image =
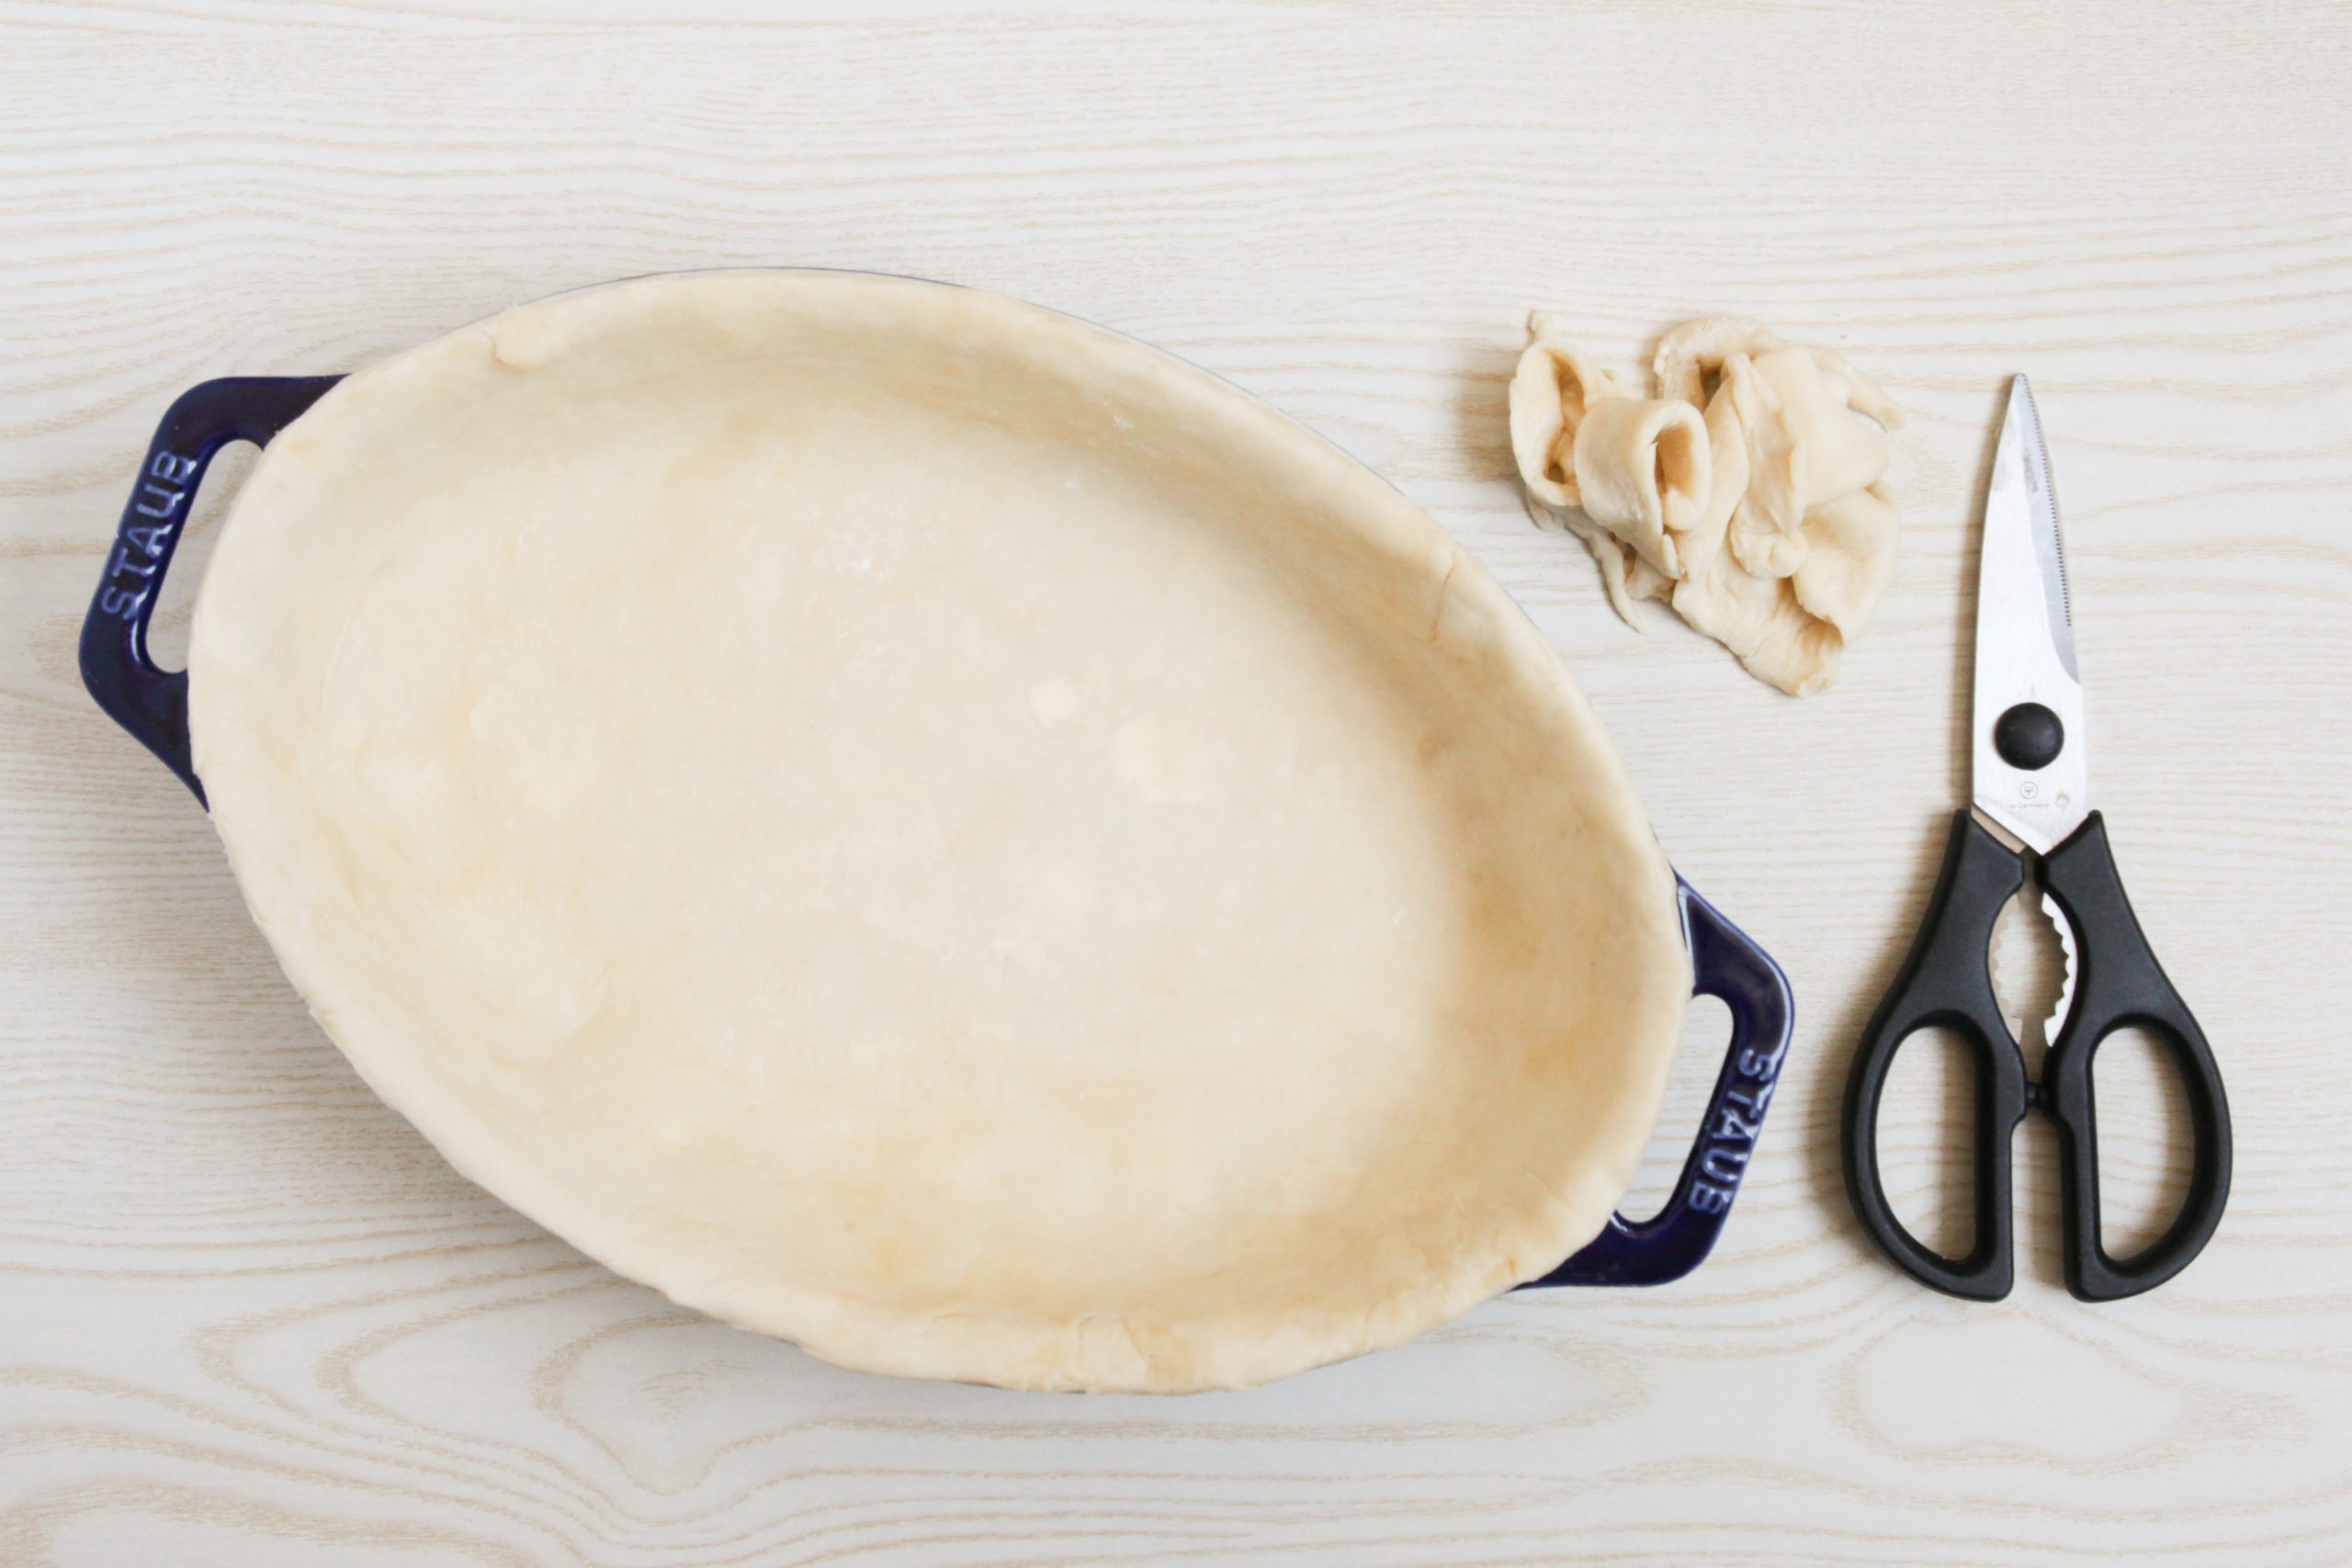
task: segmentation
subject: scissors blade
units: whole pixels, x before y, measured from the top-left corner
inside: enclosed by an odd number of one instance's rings
[[[1981,551],[1974,671],[1973,770],[1974,804],[1984,815],[2037,851],[2046,852],[2078,828],[2088,814],[2086,750],[2064,549],[2045,442],[2030,386],[2021,374],[2012,379],[1986,501]],[[2048,727],[2025,723],[2036,707],[2056,723],[2056,755],[2018,743],[2019,733],[2048,735]]]

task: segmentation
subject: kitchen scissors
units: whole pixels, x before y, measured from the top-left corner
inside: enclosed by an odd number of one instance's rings
[[[2018,375],[2011,385],[1984,510],[1974,659],[1972,807],[1955,812],[1939,878],[1910,953],[1866,1030],[1850,1069],[1841,1129],[1848,1192],[1865,1229],[1894,1263],[1921,1282],[1966,1300],[1999,1301],[2014,1284],[2011,1134],[2030,1109],[2044,1111],[2060,1131],[2065,1273],[2070,1292],[2082,1301],[2117,1301],[2165,1283],[2197,1257],[2218,1227],[2232,1180],[2231,1126],[2222,1082],[2204,1034],[2149,948],[2119,879],[2102,816],[2089,806],[2084,719],[2064,558],[2046,446],[2028,380]],[[1915,1032],[1940,1025],[1965,1041],[1975,1065],[1974,1242],[1965,1258],[1949,1258],[1918,1242],[1894,1213],[1883,1187],[1876,1144],[1882,1089],[1899,1047]],[[2188,1193],[2179,1214],[2154,1243],[2130,1259],[2112,1258],[2102,1242],[2092,1062],[2103,1040],[2137,1025],[2170,1054],[2186,1089],[2195,1148]],[[2072,960],[2063,1020],[2036,1085],[1996,998],[1988,955],[1996,919],[2029,876],[2028,860],[1987,829],[1989,820],[2032,851],[2044,901]]]

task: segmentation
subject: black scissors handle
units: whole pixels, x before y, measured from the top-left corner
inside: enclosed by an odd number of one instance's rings
[[[2225,1090],[2208,1042],[2146,942],[2119,877],[2101,815],[2094,810],[2082,827],[2041,859],[2040,878],[2075,931],[2077,948],[2074,1001],[2045,1061],[2041,1102],[2060,1128],[2065,1266],[2069,1288],[2079,1300],[2111,1301],[2134,1295],[2167,1281],[2198,1257],[2219,1225],[2232,1183],[2232,1132]],[[2098,1046],[2119,1030],[2137,1026],[2161,1043],[2175,1061],[2188,1100],[2194,1146],[2188,1190],[2181,1210],[2162,1235],[2131,1259],[2116,1260],[2102,1244],[2092,1064]]]
[[[2069,1014],[2048,1055],[2041,1089],[2031,1085],[1993,989],[1987,953],[2000,908],[2024,884],[2024,863],[1963,809],[1956,812],[1938,884],[1910,954],[1863,1036],[1849,1080],[1842,1131],[1849,1194],[1866,1231],[1898,1266],[1924,1283],[1958,1297],[1993,1302],[2014,1285],[2011,1137],[2028,1109],[2040,1104],[2060,1127],[2066,1277],[2071,1292],[2086,1302],[2121,1299],[2162,1284],[2194,1259],[2216,1229],[2229,1192],[2232,1150],[2225,1093],[2207,1042],[2145,942],[2122,888],[2098,813],[2041,860],[2041,879],[2073,930],[2076,971]],[[1897,1220],[1884,1192],[1876,1152],[1879,1109],[1884,1081],[1900,1044],[1919,1029],[1946,1026],[1968,1043],[1975,1059],[1977,1086],[1974,1135],[1975,1236],[1966,1257],[1949,1258],[1920,1243]],[[2129,1260],[2115,1260],[2102,1244],[2092,1063],[2098,1044],[2120,1029],[2143,1027],[2171,1052],[2188,1092],[2195,1145],[2189,1191],[2179,1214],[2157,1242]]]
[[[2013,1282],[2011,1135],[2031,1098],[2021,1055],[2000,1010],[1989,972],[1988,953],[1996,920],[2025,879],[2022,863],[1964,808],[1955,814],[1939,876],[1912,950],[1867,1028],[1850,1070],[1842,1122],[1848,1193],[1865,1229],[1895,1263],[1924,1284],[1962,1298],[1992,1302],[2007,1295]],[[1877,1135],[1881,1094],[1898,1049],[1912,1033],[1937,1025],[1951,1029],[1968,1044],[1975,1068],[1974,1240],[1964,1258],[1948,1258],[1915,1238],[1895,1215],[1883,1189],[1878,1158]]]

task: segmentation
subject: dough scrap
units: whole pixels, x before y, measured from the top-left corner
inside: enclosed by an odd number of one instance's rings
[[[1686,322],[1664,334],[1652,361],[1660,396],[1703,406],[1710,400],[1713,380],[1734,354],[1751,357],[1783,347],[1783,343],[1769,327],[1747,318],[1711,316]]]
[[[1589,544],[1613,608],[1632,626],[1634,600],[1665,599],[1688,624],[1724,643],[1754,674],[1794,696],[1813,694],[1834,683],[1844,647],[1866,626],[1892,575],[1900,518],[1886,482],[1889,431],[1901,423],[1901,412],[1879,386],[1828,350],[1788,344],[1762,323],[1736,316],[1696,319],[1665,334],[1652,361],[1661,396],[1650,400],[1567,342],[1557,315],[1538,312],[1510,393],[1514,456],[1531,496]]]
[[[188,666],[195,759],[242,891],[295,985],[363,1077],[469,1176],[596,1258],[685,1303],[856,1368],[1040,1388],[1163,1392],[1249,1385],[1401,1340],[1553,1267],[1600,1231],[1644,1152],[1676,1053],[1690,982],[1673,876],[1609,741],[1541,634],[1425,513],[1318,437],[1209,375],[1114,334],[984,291],[840,273],[725,272],[641,279],[532,303],[351,375],[270,443],[231,509],[198,599]]]
[[[1566,508],[1581,504],[1574,448],[1589,406],[1601,399],[1625,395],[1627,389],[1621,377],[1602,368],[1574,346],[1549,335],[1551,320],[1540,311],[1530,319],[1533,340],[1521,356],[1510,388],[1509,402],[1513,449],[1522,479],[1531,492],[1549,506]]]
[[[1623,541],[1664,579],[1680,575],[1673,532],[1691,526],[1708,501],[1712,480],[1708,436],[1701,412],[1686,402],[1611,396],[1592,402],[1577,430],[1575,444],[1575,467],[1582,510],[1598,525]]]

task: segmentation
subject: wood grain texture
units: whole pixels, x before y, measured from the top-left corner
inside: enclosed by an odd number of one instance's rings
[[[2352,760],[2352,14],[2310,5],[958,5],[913,0],[831,10],[675,0],[506,6],[0,1],[0,1562],[10,1564],[1617,1563],[2330,1563],[2352,1561],[2352,1053],[2346,1050]],[[523,298],[651,269],[778,262],[880,268],[1001,288],[1164,344],[1305,418],[1400,484],[1498,572],[1570,661],[1625,753],[1677,863],[1787,963],[1803,1019],[1789,1078],[1724,1248],[1673,1289],[1510,1298],[1408,1348],[1250,1393],[1165,1401],[1042,1397],[858,1377],[668,1307],[473,1190],[357,1082],[280,977],[192,803],[81,694],[73,637],[132,466],[171,395],[209,375],[341,370]],[[2052,1140],[2023,1134],[2021,1287],[1996,1308],[1934,1299],[1870,1255],[1844,1205],[1833,1137],[1846,1055],[1924,906],[1949,807],[1961,797],[1973,520],[2005,375],[2033,373],[2064,492],[2102,801],[2144,922],[2224,1062],[2240,1139],[2235,1201],[2207,1257],[2156,1295],[2094,1311],[2059,1284]],[[1622,627],[1575,541],[1528,525],[1509,473],[1502,390],[1529,305],[1563,309],[1618,358],[1686,314],[1734,309],[1847,352],[1906,401],[1904,560],[1880,622],[1826,696],[1785,700],[1674,624]],[[2101,1073],[2115,1182],[2143,1233],[2167,1183],[2160,1074],[2119,1053]],[[1951,1186],[1955,1074],[1922,1051],[1885,1134],[1916,1213]],[[1703,1090],[1713,1042],[1698,1021],[1646,1182],[1660,1187]]]

